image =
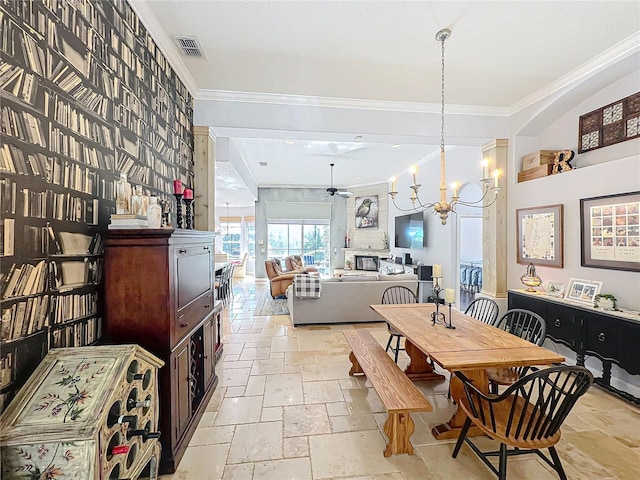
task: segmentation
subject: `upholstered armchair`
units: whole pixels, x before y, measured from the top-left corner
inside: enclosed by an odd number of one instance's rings
[[[279,259],[273,258],[265,260],[265,268],[268,279],[269,277],[271,296],[274,298],[280,295],[284,295],[288,286],[292,284],[294,279],[295,275],[301,273],[300,271],[287,272],[283,272],[281,266]]]
[[[290,255],[285,258],[286,268],[287,266],[287,271],[301,271],[305,273],[317,272],[318,270],[317,268],[312,266],[306,267],[304,265],[303,260],[300,255]]]

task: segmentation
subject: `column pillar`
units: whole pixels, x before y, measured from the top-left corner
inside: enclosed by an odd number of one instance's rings
[[[211,231],[215,231],[215,154],[216,140],[214,135],[210,131],[209,127],[203,126],[193,126],[194,140],[194,161],[195,165],[194,178],[194,206],[195,228],[199,230]]]
[[[497,169],[501,171],[500,180],[501,188],[494,204],[483,209],[482,235],[483,239],[483,263],[482,296],[487,296],[496,300],[502,309],[506,308],[507,286],[507,191],[508,139],[497,139],[482,146],[483,158],[489,160],[489,167],[490,171]],[[494,199],[494,195],[490,192],[484,200],[485,205],[491,203]]]

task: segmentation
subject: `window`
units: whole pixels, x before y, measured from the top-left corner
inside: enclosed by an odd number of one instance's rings
[[[241,256],[241,234],[242,230],[240,222],[227,222],[223,224],[222,251],[228,254],[230,259],[239,259]]]
[[[268,224],[268,256],[282,258],[291,255],[299,255],[303,257],[305,265],[315,265],[321,274],[328,275],[330,271],[330,232],[329,221],[317,220],[270,220]]]

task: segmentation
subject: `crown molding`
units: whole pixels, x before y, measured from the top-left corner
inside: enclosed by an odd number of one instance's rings
[[[172,40],[167,34],[149,5],[151,0],[129,0],[129,4],[142,22],[154,41],[176,73],[194,98],[198,91],[198,86],[178,53]]]
[[[200,89],[195,97],[195,100],[210,101],[270,104],[330,108],[353,109],[385,111],[396,111],[439,114],[441,110],[441,104],[430,104],[414,102],[399,102],[379,100],[355,99],[332,97],[314,97],[310,96],[248,92],[205,89]],[[505,107],[499,107],[464,105],[447,104],[445,113],[450,114],[476,115],[483,116],[509,116],[509,109]]]
[[[611,66],[623,59],[634,54],[640,53],[640,32],[637,32],[609,48],[599,55],[573,70],[553,81],[546,86],[517,102],[509,108],[509,115],[512,115],[540,101],[558,91],[575,83],[582,81]]]

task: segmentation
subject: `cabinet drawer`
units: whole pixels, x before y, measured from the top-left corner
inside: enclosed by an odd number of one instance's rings
[[[176,334],[176,339],[179,339],[189,332],[208,315],[213,311],[213,295],[211,291],[209,293],[205,294],[191,302],[190,304],[178,311],[176,318],[175,330]]]

